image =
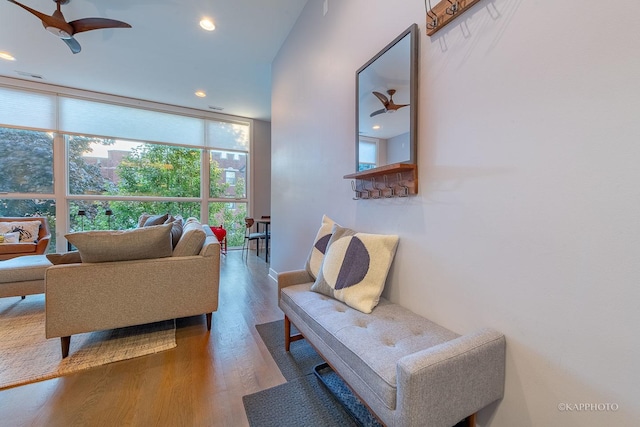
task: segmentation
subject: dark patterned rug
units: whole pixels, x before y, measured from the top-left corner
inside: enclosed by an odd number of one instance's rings
[[[255,326],[283,375],[287,379],[287,383],[243,397],[243,401],[250,426],[255,427],[359,427],[380,427],[378,421],[354,394],[342,379],[334,372],[305,340],[291,342],[290,353],[284,350],[284,322],[281,320]],[[466,425],[464,420],[453,427],[462,427]],[[292,324],[292,334],[296,332]]]
[[[328,367],[323,367],[324,361],[305,340],[292,342],[290,352],[284,350],[284,332],[283,320],[255,326],[283,375],[287,379],[287,383],[243,397],[244,404],[249,423],[253,427],[268,427],[307,426],[312,427],[359,426],[376,427],[380,425],[344,382]],[[313,369],[318,366],[317,372]]]

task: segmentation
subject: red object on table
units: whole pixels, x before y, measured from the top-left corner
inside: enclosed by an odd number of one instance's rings
[[[221,245],[221,253],[226,255],[227,251],[227,241],[226,236],[227,232],[223,227],[221,224],[219,227],[213,226],[210,227],[213,233],[214,234]]]

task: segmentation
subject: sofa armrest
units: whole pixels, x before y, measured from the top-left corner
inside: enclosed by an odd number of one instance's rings
[[[315,279],[305,270],[295,270],[283,272],[278,274],[277,283],[278,281],[278,303],[280,300],[281,290],[286,287],[311,282],[315,282]]]
[[[52,235],[48,234],[43,237],[38,239],[35,252],[37,254],[45,254],[47,251],[50,241],[51,236]]]
[[[47,219],[44,217],[34,217],[34,220],[38,220],[41,222],[38,235],[35,254],[45,254],[50,243],[51,235]]]
[[[415,425],[428,426],[453,425],[468,416],[475,413],[492,402],[503,397],[504,392],[505,358],[505,335],[490,329],[481,329],[472,333],[402,358],[397,362],[397,386],[398,390],[397,409],[397,425]]]
[[[206,257],[213,257],[220,258],[220,244],[215,236],[212,234],[206,237],[202,248],[199,255]]]

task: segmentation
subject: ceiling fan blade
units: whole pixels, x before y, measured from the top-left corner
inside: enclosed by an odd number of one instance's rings
[[[372,93],[380,100],[383,105],[388,105],[389,101],[387,97],[383,94],[379,92],[373,91]]]
[[[43,23],[48,24],[52,21],[52,17],[33,9],[18,2],[14,0],[6,0],[8,1],[15,4],[29,12],[37,17],[43,21]],[[53,21],[56,22],[58,21]]]
[[[120,21],[111,19],[101,18],[82,18],[84,19],[75,20],[68,23],[74,28],[74,34],[98,29],[119,28],[131,28],[130,24]]]
[[[404,107],[409,106],[409,104],[390,104],[387,108],[390,110],[397,110]]]
[[[384,107],[383,109],[378,110],[370,114],[370,117],[374,117],[375,116],[386,112],[387,111]]]
[[[66,43],[73,53],[73,54],[77,54],[81,51],[81,47],[78,41],[72,37],[65,39],[60,39]]]

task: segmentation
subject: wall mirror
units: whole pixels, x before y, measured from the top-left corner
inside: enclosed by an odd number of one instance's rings
[[[392,164],[416,162],[417,98],[417,62],[418,50],[417,25],[413,24],[356,72],[356,117],[357,121],[356,152],[356,172],[372,170]]]

